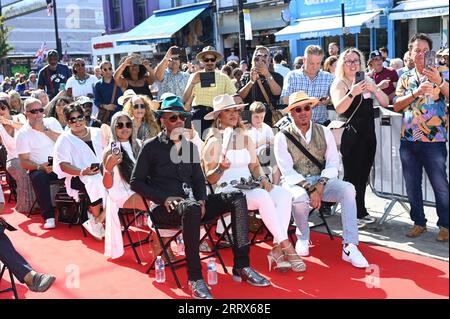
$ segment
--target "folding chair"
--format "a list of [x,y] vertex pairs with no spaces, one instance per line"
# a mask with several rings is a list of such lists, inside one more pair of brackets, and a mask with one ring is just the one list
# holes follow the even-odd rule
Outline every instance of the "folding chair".
[[14,295],[15,299],[19,299],[15,283],[14,277],[10,269],[9,270],[5,264],[3,264],[1,268],[0,275],[0,283],[1,283],[3,276],[3,275],[7,269],[10,277],[11,287],[3,290],[0,290],[0,293],[4,293],[12,291]]
[[334,235],[329,226],[323,213],[320,209],[316,210],[316,209],[312,209],[309,213],[309,217],[314,211],[318,211],[317,212],[319,216],[322,221],[323,222],[309,227],[311,228],[309,229],[313,229],[321,226],[325,226],[328,234],[330,238],[330,240],[334,240]]
[[[50,190],[52,195],[52,187],[57,185],[59,190],[62,187],[64,187],[64,180],[52,180],[54,181],[50,181]],[[27,217],[29,218],[33,215],[39,214],[35,212],[33,212],[33,210],[37,203],[37,196],[34,202],[33,201],[32,208],[31,206],[29,213],[28,211]]]
[[[128,239],[129,244],[124,245],[124,248],[131,247],[137,261],[140,265],[142,264],[136,248],[142,245],[150,242],[150,232],[142,241],[133,242],[129,229],[134,223],[135,225],[136,220],[147,214],[143,211],[137,211],[133,209],[119,209],[118,215],[120,220],[123,227],[123,231]],[[131,219],[130,216],[134,216]]]
[[[146,207],[154,228],[156,234],[160,244],[162,248],[162,252],[166,260],[165,266],[169,266],[175,279],[178,288],[182,287],[179,281],[178,277],[176,273],[176,269],[181,267],[186,264],[186,258],[181,258],[172,263],[169,256],[167,250],[171,243],[173,241],[182,233],[182,229],[180,227],[174,236],[172,236],[165,244],[160,233],[160,229],[174,229],[174,226],[164,225],[159,225],[154,222],[151,210],[150,209],[146,200],[143,198]],[[199,245],[204,239],[208,238],[212,245],[212,252],[200,258],[200,260],[204,260],[213,257],[217,257],[225,273],[228,273],[221,255],[220,254],[215,241],[214,240],[211,234],[212,226],[217,220],[217,216],[214,220],[206,221],[201,221],[200,226],[205,228],[205,233],[199,241]],[[148,275],[154,268],[156,260],[156,255],[147,271]]]

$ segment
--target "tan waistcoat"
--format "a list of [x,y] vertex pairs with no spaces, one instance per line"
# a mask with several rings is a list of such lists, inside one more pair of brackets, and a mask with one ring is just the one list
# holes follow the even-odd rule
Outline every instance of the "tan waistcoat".
[[[311,142],[307,144],[297,131],[293,122],[286,130],[290,133],[317,159],[322,163],[325,163],[325,155],[327,147],[324,131],[322,126],[312,122],[312,129]],[[294,169],[300,174],[304,176],[317,176],[321,174],[321,170],[310,160],[303,153],[289,138],[286,138],[289,153],[291,154],[294,164]]]

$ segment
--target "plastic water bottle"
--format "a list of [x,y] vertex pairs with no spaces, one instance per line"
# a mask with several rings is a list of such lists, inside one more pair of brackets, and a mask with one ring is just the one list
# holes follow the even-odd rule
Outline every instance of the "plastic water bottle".
[[216,264],[215,259],[214,257],[211,257],[208,262],[207,266],[208,272],[208,284],[211,285],[216,285],[218,282],[217,268]]
[[157,259],[155,263],[155,271],[156,281],[159,283],[164,283],[166,279],[165,272],[165,264],[161,257],[162,256],[157,256]]
[[177,240],[177,249],[178,255],[183,256],[185,255],[185,246],[182,233],[181,235],[177,236],[176,242]]

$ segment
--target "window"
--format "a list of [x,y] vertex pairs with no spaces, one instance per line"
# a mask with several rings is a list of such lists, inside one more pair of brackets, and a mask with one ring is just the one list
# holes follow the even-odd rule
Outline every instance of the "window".
[[135,25],[137,25],[144,21],[147,17],[147,11],[146,0],[135,0]]
[[110,0],[111,14],[111,28],[114,29],[120,28],[122,23],[121,14],[121,0]]
[[440,27],[441,17],[431,17],[429,18],[425,18],[417,19],[417,31],[420,32],[428,34],[440,33]]

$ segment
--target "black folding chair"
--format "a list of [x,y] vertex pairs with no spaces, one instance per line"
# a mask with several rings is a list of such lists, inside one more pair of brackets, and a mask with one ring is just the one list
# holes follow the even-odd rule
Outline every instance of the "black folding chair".
[[0,271],[0,284],[1,284],[3,276],[3,275],[6,271],[7,270],[9,272],[11,287],[3,290],[0,290],[0,293],[13,292],[15,299],[19,299],[15,283],[14,277],[10,269],[9,270],[5,264],[3,264]]
[[330,238],[330,240],[334,240],[334,235],[329,226],[323,213],[320,209],[316,210],[317,209],[312,209],[309,214],[310,217],[314,211],[318,211],[317,212],[319,216],[322,221],[321,223],[310,226],[310,229],[313,229],[318,227],[325,226],[328,234]]
[[124,248],[131,247],[138,263],[138,264],[142,264],[141,260],[137,251],[135,248],[150,242],[150,233],[142,240],[134,242],[130,233],[130,227],[134,225],[137,219],[141,218],[141,216],[146,216],[147,212],[143,211],[137,211],[133,209],[119,209],[118,215],[120,220],[123,227],[123,231],[127,238],[129,243],[124,245]]
[[[164,242],[160,232],[161,229],[174,229],[174,225],[163,225],[155,223],[153,219],[152,213],[148,205],[147,201],[143,198],[146,208],[151,220],[152,224],[158,240],[162,248],[162,252],[166,260],[165,266],[169,266],[177,284],[178,288],[182,287],[179,281],[178,277],[176,273],[176,269],[184,266],[187,260],[186,257],[178,259],[174,262],[171,261],[167,250],[173,240],[174,241],[182,232],[182,228],[178,228],[176,234],[169,238],[171,239],[165,243]],[[213,226],[216,222],[218,218],[217,217],[213,220],[207,221],[202,221],[199,225],[204,227],[205,233],[199,241],[199,245],[207,238],[209,239],[212,245],[212,252],[200,258],[200,260],[204,260],[213,257],[217,257],[225,273],[228,273],[221,255],[220,256],[219,250],[217,247],[217,242],[212,238],[211,231]],[[156,255],[147,271],[147,275],[155,268],[155,264],[157,256]]]

